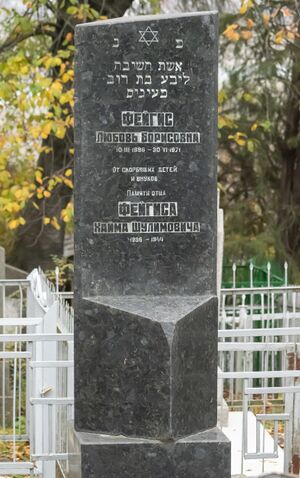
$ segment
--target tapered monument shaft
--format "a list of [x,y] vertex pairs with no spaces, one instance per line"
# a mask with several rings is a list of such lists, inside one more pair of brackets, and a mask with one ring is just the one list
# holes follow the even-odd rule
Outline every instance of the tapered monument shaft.
[[230,478],[230,444],[216,427],[217,393],[217,318],[216,277],[217,204],[216,195],[217,101],[217,15],[214,11],[184,15],[132,17],[80,25],[76,30],[76,177],[75,204],[75,425],[81,451],[80,477],[181,478]]

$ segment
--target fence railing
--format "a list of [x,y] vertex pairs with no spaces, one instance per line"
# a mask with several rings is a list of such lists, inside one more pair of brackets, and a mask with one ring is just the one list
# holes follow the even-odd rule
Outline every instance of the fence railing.
[[[44,478],[55,478],[57,465],[64,477],[71,477],[68,470],[68,429],[73,416],[73,310],[58,289],[49,282],[41,270],[34,270],[25,281],[0,281],[1,300],[0,377],[1,396],[0,413],[1,439],[8,445],[4,461],[0,462],[0,474],[38,475]],[[287,286],[287,267],[286,270],[286,285],[254,287],[250,279],[250,287],[221,289],[220,296],[219,331],[219,373],[218,377],[220,394],[226,401],[220,400],[219,406],[221,414],[224,407],[243,412],[243,453],[241,463],[242,473],[245,460],[276,457],[279,442],[284,445],[285,454],[284,469],[288,471],[298,451],[295,445],[300,436],[299,423],[299,413],[300,359],[300,315],[299,300],[300,286]],[[248,414],[249,410],[255,414],[257,422],[256,444],[254,452],[248,450]],[[266,424],[274,439],[274,450],[264,450],[264,440],[261,436],[261,423]]]
[[[1,410],[2,440],[5,444],[0,463],[0,473],[7,475],[35,475],[54,478],[57,462],[67,458],[67,423],[73,418],[73,312],[69,305],[64,301],[41,271],[34,270],[26,280],[8,281],[0,280],[0,286],[2,293],[0,326],[2,327],[0,361],[1,385]],[[8,310],[15,317],[7,317]]]
[[[284,430],[284,442],[281,436],[284,447],[284,467],[285,471],[294,467],[294,472],[299,473],[300,439],[300,425],[299,416],[300,402],[297,387],[300,383],[300,338],[300,286],[288,286],[288,266],[286,262],[281,285],[274,285],[271,264],[266,264],[264,282],[258,285],[254,266],[250,263],[247,277],[243,269],[243,279],[245,287],[237,276],[237,266],[233,264],[230,277],[226,278],[231,287],[222,289],[220,295],[219,333],[219,365],[221,370],[219,374],[219,387],[223,392],[230,410],[243,410],[243,456],[241,467],[242,472],[244,459],[262,459],[262,467],[266,458],[275,457],[277,452],[266,452],[260,448],[263,444],[257,430],[255,451],[250,453],[247,448],[247,411],[252,410],[256,416],[258,429],[260,424],[266,422],[274,438],[274,447],[278,450],[278,428]],[[280,278],[276,275],[276,284],[280,283]]]

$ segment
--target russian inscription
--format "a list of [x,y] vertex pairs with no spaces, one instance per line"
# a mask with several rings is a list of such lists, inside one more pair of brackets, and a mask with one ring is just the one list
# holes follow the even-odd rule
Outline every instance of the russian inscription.
[[180,143],[184,144],[189,143],[200,143],[200,133],[196,132],[172,132],[168,133],[162,132],[149,132],[145,131],[137,132],[116,132],[96,131],[96,143],[109,143],[113,144],[118,143],[141,143],[145,144],[152,143]]
[[[176,131],[166,129],[176,127],[174,111],[164,111],[129,110],[121,111],[120,126],[120,131],[96,131],[96,143],[117,145],[121,144],[162,145],[146,150],[154,154],[170,152],[177,153],[181,152],[181,148],[167,148],[171,144],[198,144],[201,140],[200,131]],[[191,77],[185,70],[183,61],[158,61],[154,62],[144,59],[115,61],[111,62],[111,72],[107,74],[106,84],[121,87],[124,95],[127,99],[151,97],[168,98],[170,87],[180,85],[184,87],[190,82]],[[94,221],[93,226],[94,234],[134,234],[157,233],[163,234],[174,233],[200,233],[200,222],[183,221],[171,223],[166,222],[156,223],[141,222],[123,223],[110,221],[106,222]],[[118,217],[149,217],[178,216],[178,202],[151,203],[139,202],[141,203],[118,202]],[[148,175],[150,173],[168,173],[177,172],[177,168],[159,166],[155,168],[150,166],[136,167],[121,167],[121,173],[146,173],[147,175],[135,175],[130,177],[130,181],[136,183],[159,182],[158,175]],[[145,30],[140,30],[139,42],[149,46],[153,43],[159,43],[158,30],[153,31],[149,25]],[[116,153],[145,153],[146,148],[134,148],[130,146],[122,148],[116,147]],[[160,128],[163,130],[143,131],[137,131],[136,128]],[[183,48],[183,41],[175,38],[177,48]],[[120,167],[113,166],[113,173],[120,172]],[[151,190],[146,192],[145,196],[153,195]],[[153,84],[156,88],[143,88]],[[135,127],[134,131],[127,130]]]

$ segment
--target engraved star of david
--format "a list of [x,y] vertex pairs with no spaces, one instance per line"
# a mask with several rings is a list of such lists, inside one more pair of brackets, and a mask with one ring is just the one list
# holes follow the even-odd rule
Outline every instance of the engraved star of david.
[[155,42],[159,42],[158,35],[158,31],[153,31],[149,25],[144,31],[139,31],[140,35],[139,42],[143,42],[147,44],[147,46],[149,46],[153,43]]

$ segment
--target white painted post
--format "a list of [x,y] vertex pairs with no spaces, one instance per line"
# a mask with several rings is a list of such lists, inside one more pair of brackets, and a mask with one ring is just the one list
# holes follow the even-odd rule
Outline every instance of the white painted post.
[[217,293],[219,300],[219,308],[220,306],[220,295],[222,280],[223,257],[224,243],[224,216],[223,209],[219,208],[220,197],[220,193],[218,190],[218,198],[217,221]]
[[[300,394],[296,393],[294,396],[293,410],[292,421],[293,419],[292,428],[293,432],[292,435],[291,458],[292,464],[292,468],[291,472],[296,475],[300,475]],[[295,367],[297,370],[300,369],[300,342],[295,345]],[[295,386],[300,385],[300,379],[295,377]]]
[[[251,317],[247,313],[247,308],[245,304],[245,300],[246,296],[243,294],[243,304],[240,308],[239,313],[239,329],[247,329],[252,328]],[[236,371],[249,371],[249,364],[247,360],[247,352],[236,352]],[[243,393],[243,380],[237,378],[236,383],[236,393],[241,397]],[[244,342],[250,339],[242,336],[238,341],[240,342]]]
[[[74,395],[74,369],[73,367],[69,367],[67,377],[68,377],[67,386],[67,396],[69,397],[73,397]],[[74,360],[74,343],[70,341],[69,343],[68,341],[68,360],[73,362]],[[73,420],[73,415],[72,417],[68,417]]]
[[[43,321],[39,324],[35,326],[28,327],[28,333],[57,333],[58,300],[48,306],[46,303],[46,291],[44,291],[40,280],[38,271],[34,270],[28,277],[32,282],[33,291],[29,289],[28,293],[27,312],[27,316],[34,317],[43,317]],[[29,426],[31,431],[30,435],[34,443],[31,443],[31,453],[38,455],[50,453],[55,453],[56,435],[56,426],[55,414],[56,410],[52,410],[50,417],[51,423],[49,423],[49,410],[47,405],[31,405],[30,422]],[[30,371],[31,381],[28,400],[30,404],[30,398],[52,398],[57,397],[56,389],[57,383],[57,377],[56,368],[35,368]],[[57,361],[57,346],[55,341],[50,342],[43,341],[32,344],[32,360],[37,361]],[[37,468],[44,478],[55,478],[55,473],[56,463],[52,459],[51,461],[36,461]]]
[[[34,397],[39,397],[40,391],[42,387],[42,370],[36,368],[32,369],[29,368],[27,378],[27,408],[26,412],[27,420],[27,429],[29,430],[30,442],[30,448],[31,454],[37,453],[41,453],[43,445],[43,418],[41,408],[42,407],[30,405],[30,399]],[[44,317],[45,311],[37,301],[32,290],[29,287],[27,295],[27,317]],[[33,343],[28,345],[28,349],[32,354],[32,360],[42,360],[43,351],[42,350],[42,343]],[[42,332],[42,325],[35,326],[27,326],[27,333],[33,333]],[[43,463],[40,461],[36,463],[37,471],[42,474],[43,472]]]
[[[223,386],[223,379],[219,378],[217,382],[217,401],[218,423],[218,427],[222,428],[228,426],[229,413],[229,409],[227,404],[223,396],[224,391]],[[218,374],[222,371],[218,366]]]
[[[43,406],[44,446],[44,453],[55,453],[56,443],[57,443],[56,430],[56,415],[57,411],[55,406]],[[57,397],[57,372],[55,367],[51,368],[42,368],[42,388],[40,394],[40,396],[47,398],[53,398]],[[43,333],[57,333],[58,301],[55,301],[50,307],[44,316],[43,329]],[[57,361],[57,345],[55,341],[43,343],[43,355],[42,360],[47,361]],[[43,478],[55,478],[55,472],[56,464],[53,460],[44,462],[44,469]]]
[[[220,313],[221,301],[222,272],[223,266],[223,261],[224,239],[224,216],[223,209],[219,208],[220,198],[220,192],[218,189],[218,197],[217,220],[217,285],[218,305],[218,309]],[[218,380],[218,421],[221,427],[228,425],[228,407],[226,402],[223,397],[223,380]]]

